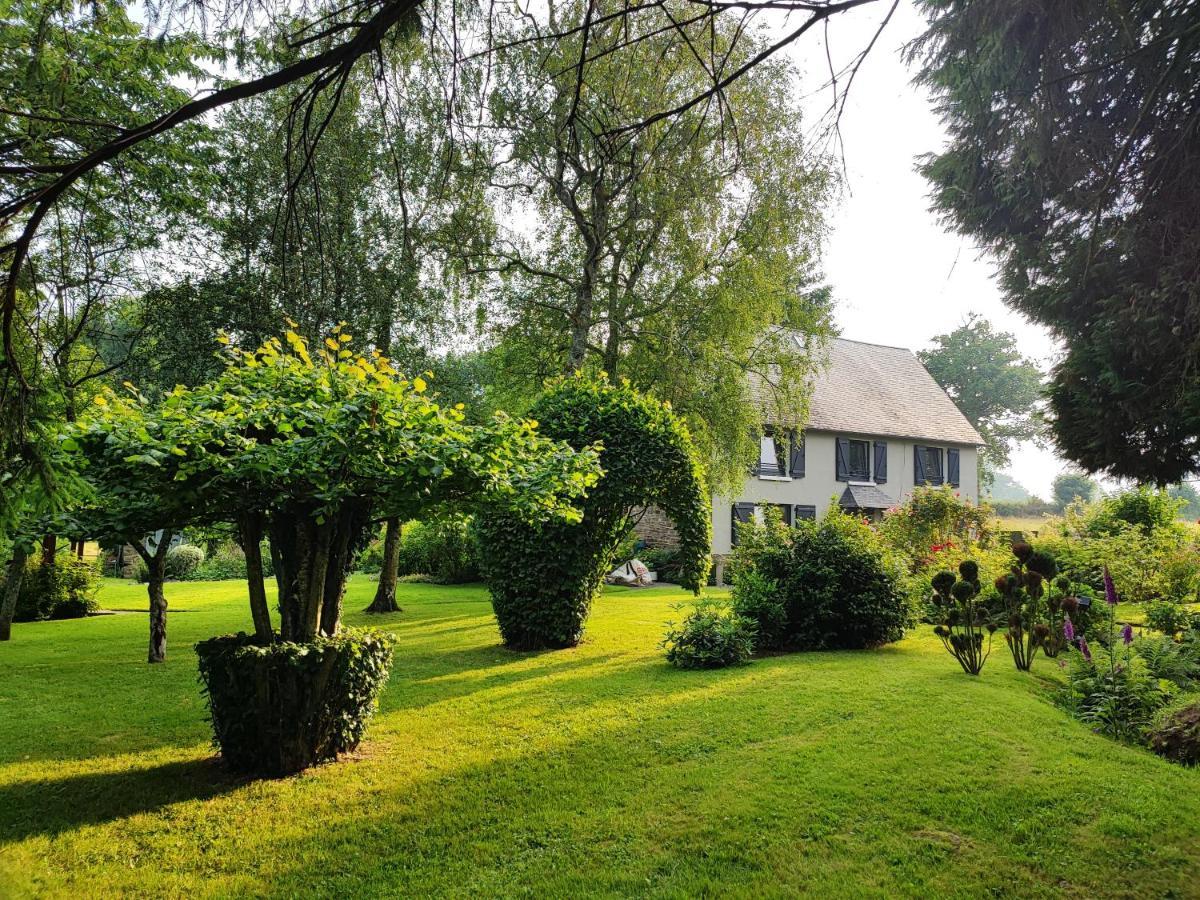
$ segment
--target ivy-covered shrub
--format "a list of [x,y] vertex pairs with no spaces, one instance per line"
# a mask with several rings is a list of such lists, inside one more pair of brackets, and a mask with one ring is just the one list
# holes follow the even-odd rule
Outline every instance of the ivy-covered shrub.
[[206,558],[202,547],[188,544],[181,544],[168,550],[165,559],[165,577],[169,580],[186,580],[190,579]]
[[668,662],[681,669],[711,669],[743,664],[749,661],[754,646],[755,628],[754,623],[726,607],[713,603],[700,603],[689,612],[677,627],[671,622],[660,646],[665,649]]
[[902,564],[868,524],[832,508],[819,522],[801,521],[792,529],[778,529],[769,521],[762,525],[751,524],[743,529],[733,560],[740,581],[752,573],[777,585],[778,598],[788,615],[783,646],[798,649],[859,649],[877,646],[900,639],[912,620]]
[[78,559],[73,556],[59,553],[50,567],[42,566],[40,557],[29,558],[18,596],[13,620],[19,622],[51,619],[81,618],[97,609],[95,596],[100,584],[99,564]]
[[581,504],[582,522],[548,521],[536,526],[498,510],[477,516],[481,569],[489,588],[503,641],[512,648],[532,649],[574,646],[580,640],[587,614],[619,547],[630,531],[634,510],[655,504],[671,519],[679,537],[679,583],[696,592],[705,584],[710,564],[710,502],[698,457],[685,425],[667,405],[639,393],[627,384],[613,385],[606,379],[579,375],[552,382],[530,411],[543,436],[565,442],[577,451],[597,446],[604,475]]
[[214,733],[214,742],[226,763],[237,772],[271,776],[289,775],[353,749],[359,744],[387,678],[393,657],[394,636],[387,632],[346,630],[333,637],[318,636],[304,644],[288,642],[259,645],[253,636],[243,634],[213,638],[196,644],[200,672]]
[[1200,765],[1200,693],[1192,693],[1178,697],[1155,715],[1148,732],[1148,738],[1151,750],[1169,759],[1187,765]]

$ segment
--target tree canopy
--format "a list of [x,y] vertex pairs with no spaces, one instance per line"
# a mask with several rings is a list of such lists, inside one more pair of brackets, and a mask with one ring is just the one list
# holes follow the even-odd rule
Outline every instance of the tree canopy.
[[1164,484],[1200,469],[1200,155],[1196,151],[1200,109],[1200,7],[1194,2],[1164,3],[1141,0],[1100,4],[1083,0],[1042,3],[1019,0],[919,0],[930,26],[911,51],[923,64],[919,79],[932,90],[951,137],[947,149],[924,160],[922,170],[933,186],[934,205],[954,227],[997,255],[1005,300],[1054,333],[1067,350],[1050,377],[1049,398],[1054,439],[1063,455],[1091,471]]
[[1042,375],[1035,363],[1021,355],[1016,337],[1010,333],[997,331],[987,320],[972,314],[965,323],[949,333],[936,336],[930,349],[919,352],[918,357],[984,439],[981,465],[993,470],[1008,465],[1013,442],[1038,438],[1042,432],[1039,411]]

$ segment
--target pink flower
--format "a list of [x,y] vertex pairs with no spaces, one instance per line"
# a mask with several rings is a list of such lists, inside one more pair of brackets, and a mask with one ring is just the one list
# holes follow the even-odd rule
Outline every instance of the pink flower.
[[1123,643],[1127,646],[1131,644],[1133,640],[1133,630],[1131,624],[1126,624],[1122,631],[1122,637]]
[[1092,662],[1092,655],[1085,637],[1081,636],[1079,640],[1079,648],[1086,661],[1090,663]]
[[1073,641],[1075,637],[1075,632],[1072,620],[1069,616],[1065,616],[1063,624],[1063,633],[1067,641]]

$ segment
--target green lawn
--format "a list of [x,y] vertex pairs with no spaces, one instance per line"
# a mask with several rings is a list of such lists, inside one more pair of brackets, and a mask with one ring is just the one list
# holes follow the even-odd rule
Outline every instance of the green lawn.
[[[899,645],[873,652],[779,656],[720,672],[679,672],[667,667],[655,645],[683,592],[665,589],[611,593],[597,603],[583,647],[567,651],[516,655],[501,648],[483,589],[402,585],[403,612],[381,620],[399,639],[392,678],[366,742],[357,757],[285,780],[249,782],[230,778],[212,761],[191,644],[204,636],[250,626],[240,583],[169,585],[171,652],[167,665],[145,665],[146,616],[133,614],[17,626],[12,644],[0,645],[0,895],[104,896],[109,895],[537,896],[622,895],[1196,896],[1200,894],[1200,773],[1090,734],[1052,703],[1059,671],[1040,659],[1032,676],[1016,674],[1001,645],[979,680],[962,675],[925,628]],[[106,607],[142,609],[141,588],[109,582],[100,597]],[[356,578],[346,608],[364,607],[374,586]]]

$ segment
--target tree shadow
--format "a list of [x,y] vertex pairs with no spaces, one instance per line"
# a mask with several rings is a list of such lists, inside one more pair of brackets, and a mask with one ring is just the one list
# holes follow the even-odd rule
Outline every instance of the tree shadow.
[[0,843],[16,842],[37,835],[53,836],[79,827],[103,823],[141,813],[154,812],[173,804],[193,800],[206,800],[232,791],[248,781],[229,772],[216,757],[163,764],[143,769],[86,773],[59,778],[31,779],[0,786]]

